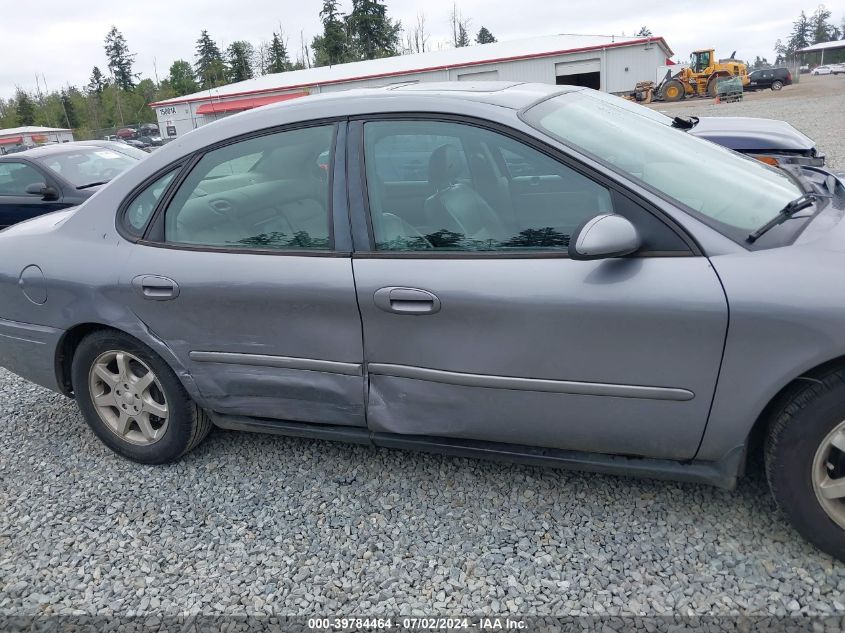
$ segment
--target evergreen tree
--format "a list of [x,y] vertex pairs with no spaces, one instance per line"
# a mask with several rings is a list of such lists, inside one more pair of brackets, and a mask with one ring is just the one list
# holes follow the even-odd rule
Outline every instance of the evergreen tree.
[[105,51],[108,62],[107,66],[114,77],[115,83],[121,90],[128,91],[134,87],[134,78],[132,72],[132,64],[136,55],[130,53],[125,39],[122,33],[113,25],[105,39]]
[[18,88],[15,99],[16,101],[15,111],[17,116],[18,124],[22,126],[29,126],[34,125],[35,121],[36,109],[35,104],[28,94]]
[[803,10],[798,18],[793,24],[793,30],[787,46],[789,53],[793,54],[797,50],[810,46],[811,30],[810,22]]
[[837,39],[839,33],[837,28],[828,22],[831,16],[831,11],[824,8],[824,5],[820,5],[809,20],[808,30],[811,40],[811,44],[815,44],[829,41]]
[[98,67],[94,65],[89,83],[86,88],[88,92],[94,93],[99,96],[108,83],[106,79]]
[[323,26],[323,34],[315,37],[312,42],[315,66],[332,65],[348,61],[350,57],[346,25],[344,23],[344,16],[339,12],[337,0],[324,0],[320,15]]
[[458,23],[458,35],[456,43],[456,47],[466,47],[470,45],[470,40],[465,25],[462,23]]
[[372,59],[391,56],[398,54],[400,42],[401,23],[388,18],[386,6],[377,0],[352,0],[352,10],[346,20],[348,31],[351,37],[356,57],[360,59]]
[[202,30],[201,35],[197,43],[196,50],[195,75],[202,89],[206,89],[221,85],[226,82],[227,74],[225,66],[219,47],[211,38],[206,30]]
[[63,114],[66,125],[70,128],[77,128],[80,124],[80,120],[75,108],[75,106],[70,93],[76,90],[75,88],[71,88],[66,91],[62,90],[60,94],[60,99],[62,106]]
[[478,32],[476,36],[476,42],[479,44],[495,43],[497,40],[493,35],[486,27],[482,26]]
[[252,45],[246,41],[235,41],[228,47],[227,52],[229,71],[229,82],[236,82],[244,81],[253,77],[253,61],[255,53]]
[[635,37],[649,37],[653,35],[652,31],[646,26],[642,26],[635,34]]
[[273,37],[268,50],[268,58],[266,68],[266,73],[278,73],[291,70],[292,68],[287,49],[281,33],[278,34],[274,32]]
[[174,96],[182,96],[196,92],[199,88],[195,80],[192,67],[189,61],[181,60],[176,60],[171,65],[169,71],[168,81],[171,88],[175,94]]

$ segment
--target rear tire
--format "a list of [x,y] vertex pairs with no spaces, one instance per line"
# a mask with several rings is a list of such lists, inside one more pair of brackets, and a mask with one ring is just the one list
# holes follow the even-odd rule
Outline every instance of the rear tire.
[[783,84],[780,80],[776,80],[771,84],[771,89],[774,91],[778,91],[782,89],[783,88]]
[[209,433],[212,425],[208,417],[190,398],[174,372],[152,349],[126,334],[113,330],[101,330],[86,336],[77,347],[72,361],[71,376],[74,393],[79,407],[86,421],[100,440],[115,452],[136,462],[147,464],[160,464],[174,461],[197,446]]
[[796,390],[770,424],[765,446],[765,462],[767,479],[772,493],[778,505],[801,535],[824,551],[845,562],[845,370],[840,369],[823,376],[819,381],[807,382],[807,386]]
[[685,93],[683,84],[679,81],[675,79],[668,81],[662,90],[662,97],[664,101],[671,102],[675,102],[680,100],[683,98]]

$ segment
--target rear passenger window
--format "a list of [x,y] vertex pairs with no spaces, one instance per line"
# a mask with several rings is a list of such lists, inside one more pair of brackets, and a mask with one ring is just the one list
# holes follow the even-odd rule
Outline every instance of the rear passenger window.
[[161,177],[147,187],[138,195],[134,199],[126,209],[124,216],[124,228],[131,234],[137,237],[142,235],[147,224],[158,201],[178,171],[178,168]]
[[320,126],[271,134],[234,143],[206,153],[192,170],[172,199],[165,216],[165,239],[168,243],[232,248],[279,249],[325,249],[330,247],[329,182],[328,173],[334,126]]

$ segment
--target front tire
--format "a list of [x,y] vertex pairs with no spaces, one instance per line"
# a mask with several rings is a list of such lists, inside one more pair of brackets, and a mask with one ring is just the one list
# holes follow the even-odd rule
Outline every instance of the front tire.
[[200,443],[211,429],[211,422],[203,411],[192,402],[180,381],[166,363],[150,348],[124,333],[112,330],[102,330],[89,335],[81,341],[74,354],[71,370],[72,384],[78,405],[86,421],[100,440],[115,452],[136,462],[148,464],[160,464],[175,461]]
[[845,370],[836,370],[816,380],[808,380],[807,385],[796,391],[770,424],[765,447],[766,474],[772,494],[781,509],[805,538],[841,561],[845,561]]
[[679,81],[674,79],[667,82],[662,91],[662,96],[665,101],[670,102],[675,102],[680,100],[684,97],[685,91],[683,84]]
[[774,91],[778,91],[782,89],[783,88],[783,84],[780,80],[776,80],[771,84],[771,89]]

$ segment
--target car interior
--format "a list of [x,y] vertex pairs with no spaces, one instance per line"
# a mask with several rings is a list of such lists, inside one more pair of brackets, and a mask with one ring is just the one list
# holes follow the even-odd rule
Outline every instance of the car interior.
[[333,126],[322,126],[272,134],[240,142],[209,152],[200,160],[174,197],[165,215],[165,239],[169,242],[234,247],[269,248],[327,248],[329,244],[327,153],[331,145]]
[[565,247],[576,227],[590,217],[614,209],[607,189],[537,150],[497,133],[466,125],[438,122],[373,122],[365,125],[365,155],[369,201],[377,247],[383,250],[411,250],[437,248],[468,250]]

